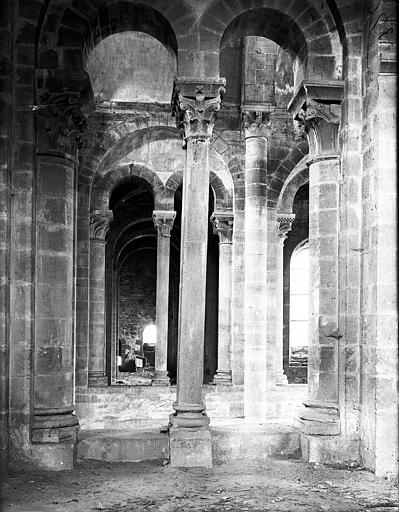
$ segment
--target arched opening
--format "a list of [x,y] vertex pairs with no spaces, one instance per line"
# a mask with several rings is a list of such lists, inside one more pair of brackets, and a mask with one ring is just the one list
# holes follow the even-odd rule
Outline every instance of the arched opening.
[[[141,32],[119,32],[104,39],[94,48],[89,57],[87,64],[87,69],[90,77],[94,95],[96,101],[152,103],[169,103],[172,94],[173,78],[177,70],[176,56],[167,49],[159,40],[152,36]],[[153,80],[156,74],[157,79]]]
[[152,220],[154,201],[152,189],[148,182],[141,178],[134,176],[117,185],[111,194],[109,207],[113,212],[113,221],[109,232],[106,251],[107,323],[108,357],[112,383],[135,384],[150,384],[154,365],[154,355],[155,345],[151,345],[147,355],[143,337],[144,329],[149,325],[155,324],[156,314],[156,236]]
[[[310,290],[305,288],[308,279],[306,275],[306,259],[309,253],[307,240],[309,236],[309,183],[305,183],[297,189],[293,203],[293,212],[295,216],[291,231],[288,232],[283,251],[283,367],[289,383],[298,384],[307,382],[307,350],[299,348],[306,347],[307,343],[306,329],[305,325],[307,301],[305,292]],[[291,346],[295,346],[296,355],[292,356]],[[293,287],[293,298],[291,301],[291,287]],[[291,330],[294,326],[294,333],[291,339]],[[301,326],[296,332],[296,326]],[[293,313],[290,308],[294,305]],[[294,309],[298,304],[298,310]],[[296,253],[298,258],[296,263]]]
[[308,358],[308,335],[309,313],[309,248],[308,239],[297,246],[292,254],[290,264],[290,315],[289,338],[289,363],[291,367],[306,367]]

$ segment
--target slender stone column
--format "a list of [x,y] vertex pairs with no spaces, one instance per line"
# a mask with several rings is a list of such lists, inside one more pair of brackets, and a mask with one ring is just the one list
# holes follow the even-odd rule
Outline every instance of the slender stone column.
[[284,244],[287,237],[287,233],[291,230],[292,224],[295,218],[295,214],[288,214],[278,213],[277,216],[278,229],[277,233],[278,237],[277,258],[277,317],[276,321],[277,325],[276,342],[276,385],[287,385],[288,381],[283,368],[283,308],[284,304],[283,297],[283,266]]
[[105,240],[112,217],[112,210],[102,211],[95,211],[90,214],[90,248],[89,309],[89,365],[88,380],[89,386],[108,386],[108,377],[106,373],[106,343],[105,320]]
[[153,212],[153,219],[155,227],[157,231],[157,275],[156,298],[156,331],[157,341],[155,351],[155,373],[151,385],[166,386],[170,384],[167,369],[168,328],[169,271],[170,253],[170,236],[176,214],[174,211],[162,211],[158,210]]
[[245,240],[244,256],[245,260],[245,273],[244,292],[245,314],[244,379],[244,416],[249,421],[263,421],[266,417],[266,404],[267,360],[266,353],[267,277],[267,140],[270,130],[268,113],[260,111],[244,111],[243,118],[243,125],[246,145],[245,160],[245,224],[244,228]]
[[310,212],[309,231],[310,270],[310,306],[308,376],[308,389],[309,397],[304,404],[306,409],[300,415],[303,454],[308,460],[323,461],[323,447],[319,436],[339,435],[340,431],[338,381],[340,331],[338,322],[339,316],[338,281],[339,191],[340,165],[338,143],[338,131],[340,119],[340,103],[343,91],[342,84],[338,83],[334,86],[327,86],[311,84],[301,87],[288,108],[304,126],[308,136],[310,152],[309,177]]
[[[215,112],[220,109],[221,97],[225,80],[219,78],[212,80],[180,77],[175,79],[174,100],[174,112],[184,133],[186,156],[183,184],[181,240],[181,256],[178,347],[177,380],[177,399],[173,406],[176,412],[169,417],[172,425],[170,441],[171,464],[175,466],[208,466],[212,464],[210,436],[208,429],[209,419],[205,413],[205,405],[202,399],[206,276],[208,222],[209,178],[209,146],[215,119]],[[197,429],[206,429],[201,434]],[[191,435],[186,430],[192,430]]]
[[217,371],[213,379],[214,384],[232,385],[232,363],[231,359],[232,353],[232,252],[233,220],[233,212],[227,212],[215,211],[211,217],[214,233],[219,236],[219,299],[218,322],[218,364]]

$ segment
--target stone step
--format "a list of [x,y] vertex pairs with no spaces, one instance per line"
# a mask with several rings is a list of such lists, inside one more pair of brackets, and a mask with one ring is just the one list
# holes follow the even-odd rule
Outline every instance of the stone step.
[[[299,430],[291,425],[271,424],[256,425],[241,423],[237,423],[233,425],[219,425],[211,427],[212,451],[213,462],[221,462],[229,460],[250,458],[265,459],[272,456],[294,457],[299,453],[300,447]],[[161,433],[159,429],[151,430],[122,431],[118,430],[81,430],[77,450],[78,459],[89,459],[102,460],[110,462],[133,462],[169,458],[169,438],[167,433]]]
[[167,433],[161,433],[159,429],[153,430],[141,430],[133,431],[107,430],[81,431],[79,437],[77,448],[77,455],[78,459],[90,459],[101,460],[111,462],[136,462],[146,460],[152,460],[165,458],[169,458],[169,439]]

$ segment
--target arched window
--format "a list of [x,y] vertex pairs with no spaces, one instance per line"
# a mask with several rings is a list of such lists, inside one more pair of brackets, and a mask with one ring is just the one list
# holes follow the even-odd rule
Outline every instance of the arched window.
[[309,295],[309,248],[308,239],[298,245],[292,253],[290,265],[290,325],[289,330],[290,362],[290,366],[307,366],[308,345]]

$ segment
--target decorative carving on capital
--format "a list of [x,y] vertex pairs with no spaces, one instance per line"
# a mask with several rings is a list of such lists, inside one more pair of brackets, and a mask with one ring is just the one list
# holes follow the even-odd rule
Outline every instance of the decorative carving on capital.
[[90,213],[90,240],[104,241],[107,233],[110,227],[110,224],[113,218],[113,214],[112,210],[97,210]]
[[212,215],[210,219],[213,225],[213,232],[219,236],[219,244],[231,244],[232,242],[233,231],[234,217],[232,212],[221,212],[215,211]]
[[265,111],[259,110],[243,110],[242,115],[242,126],[245,134],[245,138],[256,137],[262,137],[266,138],[270,137],[271,133],[271,124],[270,113]]
[[216,118],[216,112],[220,109],[222,97],[225,91],[225,79],[219,78],[212,80],[208,80],[185,77],[176,77],[174,83],[174,89],[172,101],[172,113],[176,118],[178,127],[182,129],[185,141],[192,138],[204,140],[211,138]]
[[158,237],[171,237],[171,232],[174,222],[176,215],[176,211],[169,211],[155,210],[153,213],[153,220],[155,228],[156,228]]
[[39,146],[42,151],[45,148],[62,151],[75,157],[82,144],[82,135],[86,129],[88,116],[85,110],[79,93],[69,93],[61,92],[50,94],[45,96],[42,105],[34,106],[33,110],[38,110],[38,116]]
[[338,134],[341,112],[341,103],[343,96],[343,83],[337,81],[329,83],[308,83],[303,82],[289,104],[288,109],[297,123],[297,128],[307,134],[309,145],[309,152],[312,157],[330,157],[339,153],[339,147]]
[[287,237],[288,232],[292,229],[292,224],[295,218],[295,214],[290,214],[278,213],[277,216],[277,222],[278,226],[277,235],[283,245]]

